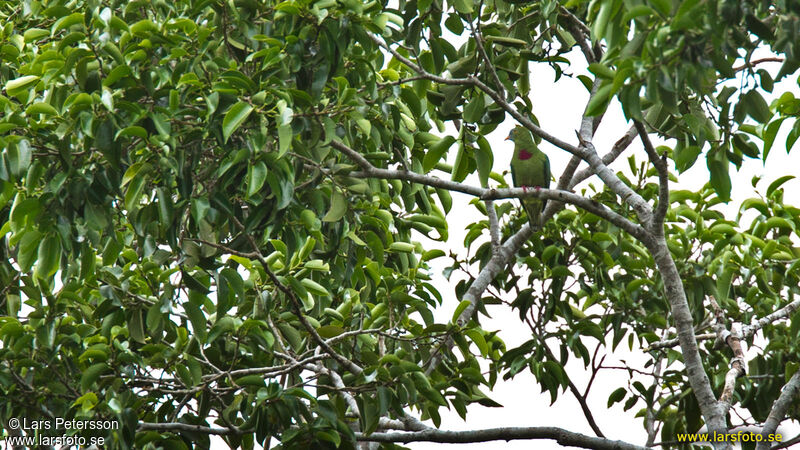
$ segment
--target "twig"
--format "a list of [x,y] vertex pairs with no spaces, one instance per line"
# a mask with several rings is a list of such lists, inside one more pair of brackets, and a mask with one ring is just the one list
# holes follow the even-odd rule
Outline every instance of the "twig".
[[154,430],[152,431],[171,432],[179,431],[194,432],[217,435],[228,435],[246,432],[243,430],[235,430],[228,428],[224,428],[212,427],[182,423],[156,423],[140,422],[137,427],[138,430],[143,431]]
[[746,62],[745,64],[733,68],[733,72],[738,72],[745,69],[751,68],[757,65],[762,63],[773,62],[784,62],[784,59],[779,57],[768,57]]
[[642,142],[650,160],[658,172],[659,184],[659,194],[657,207],[653,216],[651,226],[653,231],[658,234],[663,234],[663,225],[669,204],[669,172],[666,160],[666,156],[660,157],[657,153],[651,142],[643,124],[638,121],[634,121],[634,125]]

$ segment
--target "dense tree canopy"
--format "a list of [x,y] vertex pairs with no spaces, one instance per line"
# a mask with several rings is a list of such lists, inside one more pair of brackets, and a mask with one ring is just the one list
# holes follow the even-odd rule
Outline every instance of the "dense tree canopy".
[[[768,185],[757,183],[735,217],[725,217],[720,206],[731,200],[731,175],[750,158],[769,164],[769,151],[790,150],[800,135],[800,99],[775,82],[795,80],[800,61],[800,5],[792,0],[574,0],[564,1],[442,0],[130,1],[0,1],[0,237],[0,418],[6,437],[34,432],[8,427],[10,417],[117,420],[118,430],[75,431],[108,437],[108,448],[206,448],[215,434],[233,447],[350,448],[417,441],[476,442],[494,439],[555,439],[561,444],[589,448],[634,448],[675,442],[678,433],[706,429],[723,433],[744,422],[771,434],[783,420],[798,420],[800,317],[800,212],[783,193],[792,171]],[[472,404],[494,406],[492,387],[528,370],[553,400],[574,395],[596,437],[548,426],[448,433],[437,429],[445,412],[466,416]],[[620,402],[647,434],[647,443],[608,440],[585,402],[590,390],[563,367],[576,359],[594,379],[605,356],[634,349],[649,360],[623,377],[607,404]],[[567,167],[555,167],[552,189],[513,189],[499,158],[497,126],[524,125],[543,151],[571,154]],[[557,136],[540,127],[530,99],[533,66],[547,66],[557,81],[578,77],[589,94],[588,104],[574,104],[575,135]],[[448,241],[448,228],[465,226],[450,193],[467,193],[484,219],[467,225],[466,251],[430,250],[422,242]],[[502,332],[484,326],[488,308],[513,308],[532,334],[521,346],[506,346]],[[620,104],[628,123],[614,146],[603,148],[592,141],[608,107]],[[516,197],[548,199],[542,228],[534,234]],[[683,173],[698,163],[707,165],[709,183],[697,192],[673,188]],[[434,282],[433,259],[449,259],[446,274],[463,273],[467,282]],[[746,361],[741,345],[755,339],[761,351]],[[433,310],[444,302],[453,319],[435,321]]]

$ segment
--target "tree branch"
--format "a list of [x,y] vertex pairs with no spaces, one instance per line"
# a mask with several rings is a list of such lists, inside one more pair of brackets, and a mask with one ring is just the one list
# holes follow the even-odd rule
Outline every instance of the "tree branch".
[[[520,248],[533,234],[530,224],[526,223],[520,230],[504,242],[498,253],[494,254],[470,285],[462,299],[470,302],[457,319],[456,323],[460,326],[466,324],[476,308],[483,292],[497,275],[504,270]],[[427,365],[426,374],[430,374],[438,366],[442,359],[442,348],[451,348],[454,342],[449,336],[432,355]]]
[[528,129],[535,135],[540,137],[557,147],[576,155],[581,156],[582,152],[579,148],[551,135],[542,129],[531,120],[523,115],[510,104],[497,92],[475,77],[459,79],[451,79],[432,74],[428,72],[420,66],[390,47],[376,36],[369,34],[370,39],[380,47],[390,52],[393,56],[418,74],[426,79],[439,83],[451,85],[470,85],[476,87],[484,92],[488,95],[500,106],[520,123]]
[[559,5],[559,11],[562,16],[566,18],[569,24],[567,28],[570,33],[579,45],[585,57],[586,61],[590,64],[602,58],[602,50],[598,44],[594,49],[591,48],[589,38],[591,32],[589,28],[577,17],[573,13],[563,6]]
[[787,411],[792,402],[797,398],[800,393],[800,370],[797,370],[790,380],[784,386],[781,393],[778,398],[774,403],[772,408],[762,430],[763,441],[757,444],[757,450],[768,450],[770,447],[768,436],[775,433],[779,425],[784,419]]
[[449,431],[433,429],[415,432],[404,432],[374,433],[367,435],[356,433],[357,440],[366,441],[389,442],[403,442],[473,443],[500,440],[506,441],[517,440],[551,439],[557,441],[560,445],[591,449],[606,450],[646,450],[647,448],[621,441],[589,436],[555,427],[507,427],[464,431]]
[[[800,298],[781,308],[770,314],[759,319],[754,324],[742,326],[741,333],[742,339],[748,339],[765,326],[778,320],[787,318],[800,307]],[[647,351],[674,347],[678,345],[678,338],[673,338],[656,342],[643,350]],[[717,333],[708,333],[697,335],[697,340],[709,340],[717,338]]]
[[197,432],[216,435],[226,435],[237,434],[237,431],[232,429],[226,428],[212,427],[182,423],[172,422],[174,423],[156,423],[140,422],[137,427],[137,430],[142,431],[150,431],[148,430],[163,432],[179,432],[183,431],[190,432]]
[[490,240],[493,254],[500,252],[501,238],[501,232],[496,211],[492,200],[486,200],[485,203],[489,224]]
[[[571,378],[567,375],[568,386],[571,392],[579,404],[587,422],[597,436],[601,438],[605,438],[605,436],[600,429],[595,420],[591,410],[588,405],[585,395],[581,394],[581,393],[573,382]],[[533,334],[539,342],[541,347],[543,348],[547,356],[551,361],[555,362],[564,369],[563,363],[558,359],[556,357],[546,343],[544,338],[538,333],[534,331]],[[566,375],[566,370],[563,371]]]
[[480,11],[478,11],[477,16],[478,23],[476,27],[472,24],[472,20],[468,20],[468,24],[472,35],[476,42],[478,52],[488,68],[497,87],[497,91],[501,96],[505,97],[504,88],[494,66],[484,48],[485,42],[480,31]]
[[583,142],[582,147],[586,149],[586,155],[585,159],[589,164],[591,169],[605,184],[637,213],[640,223],[647,224],[651,222],[653,213],[651,207],[641,196],[628,186],[612,171],[602,161],[591,142]]
[[705,419],[709,431],[724,433],[726,429],[725,418],[715,398],[708,376],[705,372],[697,345],[692,314],[686,296],[680,274],[670,253],[663,233],[657,238],[644,243],[653,256],[656,266],[662,277],[666,297],[669,303],[676,329],[689,383],[693,390],[702,414]]
[[742,335],[744,339],[747,339],[754,335],[760,329],[769,324],[773,323],[778,320],[787,318],[800,308],[800,298],[775,311],[759,319],[754,324],[743,326],[742,329]]
[[740,333],[728,331],[725,325],[725,315],[723,310],[715,300],[711,297],[710,304],[714,312],[715,318],[714,328],[718,336],[718,342],[722,345],[726,342],[733,352],[734,357],[731,361],[730,368],[726,374],[725,380],[722,391],[719,398],[720,405],[724,410],[724,414],[728,414],[731,406],[731,402],[737,379],[746,373],[744,366],[744,354],[741,345],[741,338]]
[[352,158],[364,170],[360,172],[351,172],[347,176],[359,178],[397,179],[475,196],[483,200],[493,200],[505,198],[522,198],[531,197],[552,200],[572,204],[607,220],[640,240],[649,239],[649,235],[643,227],[634,223],[599,203],[593,200],[568,191],[545,189],[503,188],[483,188],[408,171],[376,168],[354,150],[336,140],[330,142],[331,146],[341,151]]
[[[632,125],[629,130],[618,140],[616,142],[608,153],[603,156],[602,161],[607,166],[614,162],[629,146],[637,134],[637,129]],[[566,189],[570,190],[582,182],[594,175],[594,173],[591,168],[585,168],[575,174]]]
[[[231,216],[232,219],[245,235],[255,251],[250,255],[255,256],[262,266],[265,272],[275,287],[281,291],[288,298],[296,316],[314,341],[328,354],[340,364],[355,374],[360,374],[363,370],[357,365],[334,350],[318,333],[302,312],[302,303],[296,296],[293,290],[285,285],[280,279],[270,268],[268,263],[261,253],[259,247],[250,233],[245,232],[245,228],[235,217]],[[231,251],[224,246],[219,246]]]
[[658,234],[663,234],[663,227],[664,221],[669,205],[669,171],[665,157],[660,157],[657,153],[650,140],[646,130],[642,123],[638,121],[634,121],[634,125],[643,144],[649,158],[651,162],[657,170],[659,181],[659,194],[657,207],[653,216],[651,225],[651,229]]

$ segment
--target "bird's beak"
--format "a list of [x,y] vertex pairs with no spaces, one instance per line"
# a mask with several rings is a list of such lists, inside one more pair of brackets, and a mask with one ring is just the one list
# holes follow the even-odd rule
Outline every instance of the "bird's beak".
[[507,140],[505,141],[511,140],[511,136],[510,135],[508,136],[503,140]]

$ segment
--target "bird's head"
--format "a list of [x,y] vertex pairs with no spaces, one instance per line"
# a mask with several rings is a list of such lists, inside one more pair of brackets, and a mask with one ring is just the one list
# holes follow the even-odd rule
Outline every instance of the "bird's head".
[[508,135],[505,140],[509,140],[513,142],[516,142],[521,139],[524,141],[524,137],[530,133],[523,127],[518,125],[511,129]]

